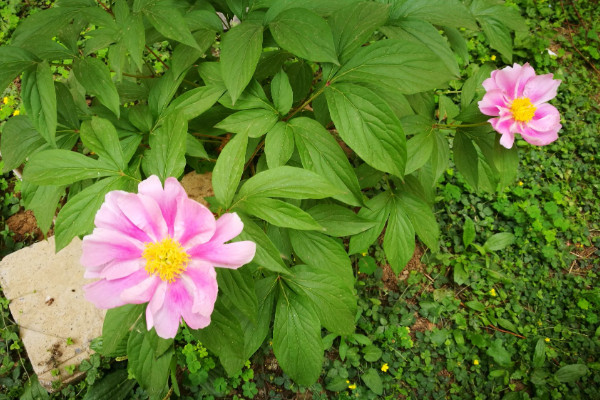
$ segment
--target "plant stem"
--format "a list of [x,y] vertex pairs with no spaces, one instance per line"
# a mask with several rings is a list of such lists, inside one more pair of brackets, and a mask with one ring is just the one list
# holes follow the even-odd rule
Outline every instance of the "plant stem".
[[469,124],[460,124],[456,125],[450,124],[435,124],[434,123],[433,128],[442,128],[453,129],[471,127],[475,127],[484,126],[488,124],[490,124],[486,121],[484,122]]

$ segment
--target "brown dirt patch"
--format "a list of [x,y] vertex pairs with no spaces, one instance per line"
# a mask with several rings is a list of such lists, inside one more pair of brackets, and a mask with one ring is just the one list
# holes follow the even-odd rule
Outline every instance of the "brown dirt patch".
[[436,325],[427,319],[419,316],[415,313],[416,320],[414,324],[410,327],[411,331],[411,333],[414,332],[422,332],[429,331],[433,330],[436,326]]
[[40,229],[38,228],[36,219],[32,211],[29,210],[25,211],[21,211],[7,219],[6,223],[9,228],[15,235],[15,241],[19,242],[24,241],[28,238],[34,237],[36,241],[42,240],[44,236]]
[[203,174],[198,174],[195,172],[190,172],[183,177],[181,183],[190,198],[201,203],[206,206],[210,205],[203,199],[206,197],[211,197],[215,195],[212,187],[212,173],[210,172]]

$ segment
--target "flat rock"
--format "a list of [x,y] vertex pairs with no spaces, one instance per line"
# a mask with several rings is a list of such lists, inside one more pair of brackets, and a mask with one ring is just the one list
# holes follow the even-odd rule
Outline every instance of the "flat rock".
[[[34,370],[43,386],[51,391],[53,381],[59,380],[66,384],[79,378],[83,373],[76,371],[73,375],[64,370],[66,366],[78,365],[92,353],[89,347],[91,340],[101,335],[105,311],[97,309],[93,304],[85,300],[82,287],[91,281],[83,278],[84,269],[79,262],[81,254],[81,241],[75,238],[71,244],[56,254],[54,238],[50,237],[47,241],[43,241],[8,255],[0,263],[0,283],[5,295],[10,301],[10,309],[14,319],[20,328],[20,335]],[[59,374],[53,377],[52,370],[58,370]]]

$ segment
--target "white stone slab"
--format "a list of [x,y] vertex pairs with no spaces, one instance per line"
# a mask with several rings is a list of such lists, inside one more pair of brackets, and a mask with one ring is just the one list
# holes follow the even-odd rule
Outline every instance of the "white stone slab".
[[[10,301],[10,308],[13,316],[20,329],[20,335],[34,370],[43,386],[51,390],[53,381],[60,379],[63,383],[68,383],[80,377],[82,373],[68,374],[64,368],[70,365],[79,365],[81,361],[88,358],[92,352],[89,348],[90,341],[100,335],[105,312],[98,309],[84,298],[82,286],[90,281],[83,278],[84,269],[79,263],[81,252],[81,241],[77,238],[68,246],[55,255],[54,237],[50,237],[47,241],[43,241],[8,255],[0,263],[0,283],[5,295]],[[61,373],[57,376],[51,375],[53,369],[58,369]],[[72,344],[68,345],[69,337]]]

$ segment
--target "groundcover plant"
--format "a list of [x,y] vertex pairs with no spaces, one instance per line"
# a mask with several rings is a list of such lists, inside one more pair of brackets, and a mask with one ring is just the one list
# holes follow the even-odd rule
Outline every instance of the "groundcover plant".
[[[6,172],[25,163],[22,188],[25,205],[34,211],[41,229],[47,232],[62,198],[54,229],[57,251],[76,237],[91,234],[95,225],[131,223],[130,229],[149,235],[141,254],[123,270],[114,267],[122,255],[115,250],[102,260],[82,260],[95,277],[121,279],[140,272],[151,277],[126,293],[107,291],[112,300],[96,350],[105,356],[127,357],[129,372],[152,399],[161,399],[170,390],[178,390],[172,337],[180,322],[188,322],[191,334],[218,357],[227,374],[236,374],[269,336],[273,338],[273,351],[283,371],[299,384],[310,385],[319,378],[324,354],[322,328],[338,336],[354,333],[357,303],[350,255],[364,252],[383,234],[384,255],[395,274],[400,272],[415,252],[415,235],[434,253],[438,250],[439,230],[433,210],[436,183],[447,168],[452,151],[455,165],[472,187],[490,192],[514,183],[518,165],[517,146],[511,146],[514,133],[532,136],[531,128],[553,139],[529,142],[538,146],[555,140],[560,124],[545,102],[554,96],[557,84],[546,75],[534,89],[526,90],[533,69],[517,64],[498,71],[483,63],[464,84],[458,102],[433,90],[448,88],[459,76],[459,63],[468,59],[466,42],[461,32],[480,30],[508,65],[512,60],[511,31],[525,26],[518,12],[494,0],[355,1],[275,0],[188,1],[150,0],[95,2],[91,0],[62,0],[20,22],[8,46],[0,47],[0,85],[3,89],[19,76],[25,114],[12,117],[4,127],[0,145]],[[218,224],[208,235],[201,231],[211,218],[193,218],[195,212],[176,213],[187,206],[162,206],[159,199],[126,206],[114,200],[149,184],[170,199],[183,196],[174,180],[191,170],[211,171],[215,197],[208,199]],[[214,249],[196,254],[201,267],[194,265],[194,248],[184,250],[175,231],[178,226],[197,230],[198,246],[214,241],[232,252]],[[167,333],[155,330],[162,305],[178,308]],[[210,290],[201,291],[183,277],[206,266]],[[510,233],[499,233],[483,244],[488,251],[501,249],[514,241]],[[97,211],[102,207],[123,212],[110,221]],[[218,221],[235,225],[234,234],[219,234]],[[84,241],[97,256],[102,250],[94,249],[94,233]],[[152,48],[158,42],[168,56],[163,60]],[[163,301],[154,309],[149,293]],[[531,73],[524,77],[509,72],[524,69]],[[202,310],[202,321],[194,320],[192,314]],[[179,285],[170,297],[165,294],[174,284]],[[109,249],[114,236],[101,243]],[[500,121],[488,123],[489,115],[499,117]],[[137,218],[125,208],[147,216]],[[250,258],[248,246],[257,247]]]

